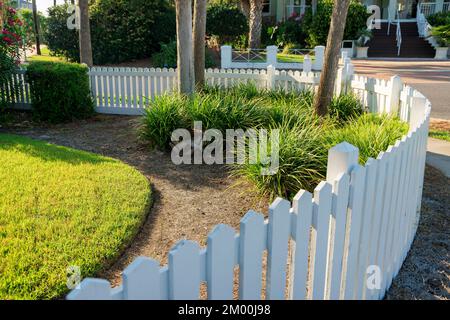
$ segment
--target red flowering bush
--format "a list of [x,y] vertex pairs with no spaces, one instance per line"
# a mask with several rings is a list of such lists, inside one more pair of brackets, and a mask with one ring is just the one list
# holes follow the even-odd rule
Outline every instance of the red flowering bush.
[[[22,20],[18,17],[16,10],[9,5],[7,1],[0,0],[0,87],[3,87],[5,83],[10,82],[11,76],[15,71],[20,62],[20,53],[19,48],[22,47],[23,27],[22,29],[23,24]],[[15,88],[10,86],[11,90],[5,91],[4,90],[0,91],[0,111],[11,101],[11,97],[15,94],[16,90],[19,90],[19,86],[16,84]]]
[[5,53],[14,60],[17,64],[20,63],[20,58],[19,49],[22,45],[23,31],[23,21],[19,17],[16,10],[3,1],[0,0],[1,27],[0,36],[0,50]]

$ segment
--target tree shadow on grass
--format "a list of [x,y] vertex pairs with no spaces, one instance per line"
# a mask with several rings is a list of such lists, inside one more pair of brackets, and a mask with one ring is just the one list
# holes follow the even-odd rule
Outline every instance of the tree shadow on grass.
[[7,151],[13,151],[25,154],[32,157],[39,158],[45,161],[65,162],[74,165],[89,163],[87,164],[112,163],[117,162],[117,160],[111,159],[87,152],[73,149],[66,147],[54,145],[49,143],[20,136],[5,134],[0,134],[0,151],[4,150]]

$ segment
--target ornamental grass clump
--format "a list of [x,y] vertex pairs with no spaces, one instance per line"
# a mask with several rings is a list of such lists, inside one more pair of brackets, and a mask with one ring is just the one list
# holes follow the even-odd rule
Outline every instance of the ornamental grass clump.
[[[277,130],[279,134],[279,160],[274,175],[263,175],[261,170],[267,168],[267,164],[260,160],[259,148],[256,152],[256,163],[244,163],[230,165],[232,174],[252,183],[258,191],[271,197],[280,196],[291,199],[301,188],[312,192],[319,182],[325,179],[326,173],[328,149],[346,140],[360,149],[360,163],[364,164],[369,157],[377,157],[379,153],[385,150],[408,132],[408,125],[396,118],[384,115],[367,114],[358,98],[351,94],[335,97],[329,107],[329,115],[325,117],[316,117],[313,107],[314,93],[307,91],[291,91],[258,89],[254,84],[244,84],[225,89],[218,87],[207,87],[195,95],[189,97],[173,96],[165,96],[157,98],[151,103],[143,119],[142,137],[151,141],[153,145],[161,149],[167,149],[170,145],[172,131],[176,128],[184,128],[193,131],[195,121],[202,121],[202,130],[217,129],[225,136],[226,129],[267,129],[269,136]],[[250,159],[255,153],[254,149],[246,148],[246,159]],[[272,150],[269,139],[268,153]]]

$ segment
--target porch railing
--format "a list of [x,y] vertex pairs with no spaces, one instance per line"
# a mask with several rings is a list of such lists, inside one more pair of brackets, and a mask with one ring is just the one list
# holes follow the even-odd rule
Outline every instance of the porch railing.
[[433,2],[428,2],[426,3],[420,3],[419,6],[421,13],[426,17],[435,13],[436,13],[437,3]]

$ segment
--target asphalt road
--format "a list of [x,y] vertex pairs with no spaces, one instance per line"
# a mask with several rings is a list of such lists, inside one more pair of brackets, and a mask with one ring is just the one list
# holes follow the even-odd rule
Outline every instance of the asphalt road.
[[450,61],[411,60],[352,60],[356,73],[374,77],[384,78],[387,79],[394,75],[399,75],[404,82],[416,88],[428,98],[432,104],[432,111],[431,116],[434,118],[450,120]]

